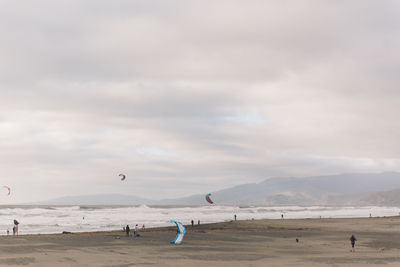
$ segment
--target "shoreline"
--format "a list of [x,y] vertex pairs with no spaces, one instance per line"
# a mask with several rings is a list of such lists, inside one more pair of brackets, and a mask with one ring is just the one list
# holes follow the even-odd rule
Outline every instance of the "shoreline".
[[169,223],[170,219],[177,220],[188,226],[193,219],[197,225],[198,220],[203,224],[229,221],[234,219],[235,214],[239,220],[281,219],[282,213],[285,220],[300,219],[308,218],[312,219],[327,218],[368,218],[371,213],[374,216],[396,216],[400,213],[400,208],[389,208],[371,207],[357,208],[353,207],[343,208],[311,207],[288,207],[284,208],[272,207],[267,208],[259,207],[238,209],[230,207],[212,206],[205,206],[192,209],[187,207],[180,209],[162,209],[127,207],[120,209],[116,209],[104,207],[99,207],[99,209],[80,209],[79,207],[57,208],[53,207],[48,209],[33,207],[33,210],[27,209],[3,209],[0,224],[0,235],[5,235],[8,228],[12,234],[12,219],[20,220],[19,231],[20,235],[43,234],[56,234],[64,231],[71,232],[88,232],[120,230],[127,224],[131,226],[145,224],[148,230],[152,227],[166,227],[174,225]]
[[[315,220],[318,221],[322,221],[349,220],[375,219],[399,219],[400,222],[400,216],[378,216],[374,217],[357,217],[335,218],[298,218],[290,219],[292,218],[278,219],[254,219],[236,220],[238,221],[231,220],[227,220],[219,222],[203,223],[200,226],[195,223],[193,228],[192,228],[190,224],[183,225],[188,229],[197,229],[204,228],[208,230],[217,229],[218,225],[222,225],[228,223],[253,222],[262,222],[266,223],[275,224],[275,222],[292,221],[292,222],[311,221]],[[107,230],[85,231],[69,231],[53,233],[32,233],[20,234],[13,236],[30,236],[63,235],[73,235],[96,234],[107,234],[126,233],[122,229],[120,230]],[[172,225],[170,226],[148,227],[143,232],[156,232],[171,231],[176,229],[176,226]],[[12,233],[9,235],[0,235],[1,238],[6,236],[13,237]],[[140,227],[139,232],[143,231]],[[132,227],[130,231],[133,231]]]
[[[273,224],[276,222],[290,221],[295,222],[308,221],[312,221],[314,220],[319,221],[352,220],[375,219],[399,219],[400,223],[400,215],[398,216],[387,216],[365,217],[355,217],[333,218],[295,218],[273,219],[248,219],[233,221],[235,220],[227,220],[219,222],[202,223],[201,225],[194,224],[194,228],[189,224],[182,224],[188,229],[204,228],[210,230],[214,228],[218,228],[218,225],[229,223],[252,222],[261,222]],[[103,234],[122,233],[126,233],[122,229],[120,230],[107,230],[85,231],[66,231],[67,233],[60,232],[54,233],[34,233],[20,234],[14,236],[33,236],[56,235],[68,235],[97,234]],[[171,224],[171,226],[145,227],[147,228],[143,232],[153,232],[168,231],[175,230],[177,227]],[[0,237],[9,236],[13,236],[11,232],[10,235],[0,235]],[[140,227],[139,232],[143,231]],[[133,231],[132,227],[130,231]]]

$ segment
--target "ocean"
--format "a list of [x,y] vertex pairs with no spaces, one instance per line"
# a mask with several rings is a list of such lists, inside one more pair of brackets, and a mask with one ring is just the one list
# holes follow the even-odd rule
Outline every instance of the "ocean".
[[400,215],[400,207],[331,207],[313,206],[309,207],[289,206],[272,207],[268,206],[220,206],[216,205],[179,207],[175,206],[151,206],[142,205],[138,206],[0,206],[0,235],[7,235],[7,228],[12,234],[13,219],[20,221],[19,234],[33,234],[60,233],[64,231],[77,232],[83,232],[113,230],[122,230],[122,226],[129,224],[132,229],[136,223],[141,227],[144,223],[147,228],[173,225],[168,220],[175,220],[189,225],[193,219],[197,225],[199,219],[202,224],[207,223],[220,222],[233,220],[235,213],[238,220],[259,219],[281,219],[281,213],[285,219],[314,218],[338,218],[369,217],[371,213],[372,217],[395,216]]

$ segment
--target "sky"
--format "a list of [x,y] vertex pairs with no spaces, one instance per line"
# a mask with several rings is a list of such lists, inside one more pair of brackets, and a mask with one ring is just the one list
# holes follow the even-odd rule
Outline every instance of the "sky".
[[[206,1],[147,1],[96,1],[20,1],[0,0],[0,166],[1,184],[12,187],[12,195],[0,197],[1,203],[18,203],[43,200],[69,195],[116,193],[155,199],[170,198],[210,192],[245,183],[255,183],[271,177],[298,177],[355,172],[400,171],[400,87],[400,15],[400,3],[396,1],[297,1]],[[119,173],[127,174],[126,181],[120,181]]]

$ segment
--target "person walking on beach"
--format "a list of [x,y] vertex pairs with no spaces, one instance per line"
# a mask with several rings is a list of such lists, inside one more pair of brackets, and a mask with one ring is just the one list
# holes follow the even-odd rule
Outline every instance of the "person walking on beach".
[[13,235],[17,234],[18,236],[18,226],[19,222],[18,221],[14,219],[14,220]]
[[191,225],[193,229],[194,226],[194,220],[191,220]]
[[130,234],[130,228],[128,224],[125,228],[126,234],[126,236],[129,236]]
[[357,240],[353,234],[350,239],[352,248],[352,250],[350,251],[354,252],[355,250],[355,241],[357,241]]
[[234,221],[238,220],[237,219],[237,215],[235,213],[234,217]]

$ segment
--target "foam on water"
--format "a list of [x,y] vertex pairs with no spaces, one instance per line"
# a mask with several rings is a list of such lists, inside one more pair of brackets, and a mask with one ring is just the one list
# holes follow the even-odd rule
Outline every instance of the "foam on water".
[[13,219],[20,221],[19,234],[58,233],[65,231],[78,232],[110,230],[118,230],[128,224],[132,227],[137,223],[140,227],[143,223],[148,227],[171,226],[169,220],[173,219],[189,225],[192,219],[197,223],[198,219],[203,223],[208,223],[232,220],[235,213],[240,220],[253,219],[280,219],[283,213],[285,219],[312,218],[345,218],[358,217],[381,216],[396,216],[400,214],[400,208],[396,207],[327,207],[315,206],[309,207],[291,206],[269,207],[262,206],[256,207],[214,206],[179,207],[173,206],[150,206],[143,205],[139,206],[0,206],[0,234],[5,235],[8,228],[12,233]]

